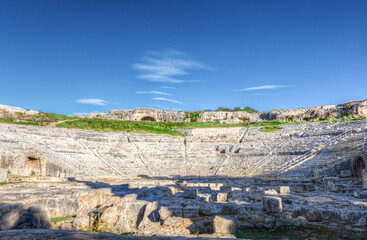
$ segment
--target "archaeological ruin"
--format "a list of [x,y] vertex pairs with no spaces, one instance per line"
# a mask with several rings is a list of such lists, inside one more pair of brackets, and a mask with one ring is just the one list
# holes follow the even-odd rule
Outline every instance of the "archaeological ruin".
[[[346,112],[362,118],[336,122],[306,122],[282,125],[278,131],[260,131],[260,127],[245,126],[241,127],[179,129],[183,136],[175,136],[162,134],[124,132],[105,132],[49,126],[34,126],[0,123],[0,184],[0,234],[0,239],[183,239],[190,237],[202,239],[233,238],[248,238],[259,232],[266,232],[278,239],[364,239],[367,235],[367,122],[367,108],[366,99],[338,105],[308,109],[269,111],[265,113],[226,112],[203,112],[198,121],[255,121],[275,120],[287,121],[291,118],[301,120],[331,116],[340,117]],[[150,109],[117,110],[94,117],[138,121],[186,121],[185,112],[173,112]]]

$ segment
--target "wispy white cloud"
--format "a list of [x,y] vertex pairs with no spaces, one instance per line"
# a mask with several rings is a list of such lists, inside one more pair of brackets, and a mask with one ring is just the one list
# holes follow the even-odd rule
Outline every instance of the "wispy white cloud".
[[160,86],[161,88],[168,89],[177,89],[175,87],[169,86]]
[[277,89],[282,88],[293,87],[295,86],[287,85],[263,85],[261,86],[251,87],[239,90],[234,90],[237,91],[247,91],[262,90],[266,90]]
[[107,103],[108,102],[102,99],[79,99],[75,101],[82,104],[85,104],[96,105],[105,106]]
[[140,94],[156,94],[160,95],[173,96],[173,94],[163,92],[159,91],[138,91],[135,93]]
[[184,104],[182,102],[172,99],[163,98],[159,97],[155,98],[152,99],[154,100],[166,101],[179,104]]
[[181,78],[182,76],[189,75],[191,70],[210,70],[211,68],[205,64],[196,60],[192,59],[189,55],[180,51],[174,50],[165,50],[163,51],[148,51],[143,59],[143,63],[132,64],[133,68],[138,71],[142,73],[138,75],[138,78],[144,79],[153,82],[181,83],[188,82],[198,82],[204,80],[186,80]]

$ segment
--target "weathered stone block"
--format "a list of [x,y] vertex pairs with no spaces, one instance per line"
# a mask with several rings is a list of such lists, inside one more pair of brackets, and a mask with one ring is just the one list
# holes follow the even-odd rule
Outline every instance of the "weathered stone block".
[[267,191],[266,189],[264,193],[270,195],[278,195],[278,192],[274,189],[268,189]]
[[357,198],[367,199],[367,191],[354,191],[353,196]]
[[367,216],[360,218],[357,223],[356,226],[363,227],[367,227]]
[[23,216],[20,220],[20,225],[18,225],[18,228],[30,228],[47,229],[51,229],[52,225],[51,221],[51,217],[49,212],[46,207],[40,206],[31,206],[24,212]]
[[23,212],[23,206],[20,202],[19,204],[10,205],[6,204],[1,204],[0,207],[0,230],[9,230],[17,226],[18,222],[19,222]]
[[363,184],[363,188],[367,189],[367,169],[363,169],[365,170],[362,170]]
[[195,218],[199,216],[199,207],[186,207],[184,208],[183,209],[183,217],[186,218]]
[[351,170],[341,170],[340,173],[341,177],[345,178],[353,176],[352,175],[352,174]]
[[289,195],[290,193],[290,187],[288,186],[280,186],[279,190],[279,194],[284,195]]
[[335,192],[343,192],[344,190],[344,186],[340,184],[337,184],[329,186],[330,191]]
[[303,193],[305,190],[305,186],[302,184],[298,184],[294,186],[293,185],[293,190],[298,193]]
[[262,189],[250,189],[249,191],[249,195],[250,199],[257,201],[261,201],[264,195],[264,190]]
[[335,184],[336,180],[340,179],[337,177],[325,177],[327,178],[323,178],[323,180],[326,184],[327,188],[328,187]]
[[185,189],[183,193],[183,197],[186,198],[195,198],[197,195],[197,189]]
[[199,208],[199,215],[202,216],[211,216],[213,213],[212,209],[208,206],[204,206],[206,205],[202,206]]
[[235,215],[237,210],[237,205],[234,203],[227,203],[229,204],[224,204],[222,207],[222,211],[221,211],[223,215]]
[[217,194],[217,202],[227,202],[228,198],[228,193],[222,192],[218,193]]
[[313,172],[314,177],[317,178],[330,177],[335,175],[334,169],[330,168],[325,168],[327,169],[314,169]]
[[0,182],[7,182],[7,176],[8,170],[6,169],[0,168]]
[[183,207],[179,206],[170,206],[169,209],[172,213],[172,217],[183,217]]
[[318,221],[322,221],[323,217],[322,212],[319,210],[315,208],[302,208],[301,211],[302,214],[308,221],[313,222]]
[[173,215],[171,210],[169,208],[162,206],[161,206],[159,211],[160,219],[164,221],[165,220]]
[[263,199],[263,208],[266,212],[271,213],[281,213],[282,211],[282,199],[278,197],[273,197],[265,196]]
[[220,187],[220,191],[225,192],[231,192],[232,191],[232,187],[227,185],[222,186]]
[[227,185],[223,185],[225,186],[220,186],[220,190],[221,192],[225,192],[228,193],[228,198],[231,198],[232,196],[232,187]]
[[234,234],[236,230],[235,223],[236,225],[236,221],[234,216],[224,216],[218,215],[214,217],[213,223],[214,233],[225,234]]
[[304,185],[304,189],[307,191],[315,191],[315,186],[311,183],[307,183],[305,184]]

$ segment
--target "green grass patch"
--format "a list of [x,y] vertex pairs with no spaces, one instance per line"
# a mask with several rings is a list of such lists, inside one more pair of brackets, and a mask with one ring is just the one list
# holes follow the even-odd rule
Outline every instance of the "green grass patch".
[[66,122],[58,124],[57,127],[83,129],[107,132],[115,131],[130,132],[152,133],[157,134],[167,134],[175,136],[184,136],[183,134],[176,131],[176,129],[210,128],[237,127],[261,127],[259,131],[270,132],[283,129],[279,126],[287,124],[295,124],[306,123],[311,124],[317,122],[339,122],[351,120],[350,118],[346,119],[332,119],[328,121],[315,121],[309,122],[305,121],[293,122],[269,121],[261,122],[252,122],[230,123],[208,122],[160,122],[138,121],[132,121],[116,120],[97,118],[76,118],[76,120]]
[[46,116],[51,120],[55,122],[59,121],[68,120],[74,120],[79,118],[75,116],[73,116],[66,115],[51,113],[46,113]]
[[74,121],[71,121],[58,124],[57,127],[70,128],[86,129],[91,130],[108,132],[112,131],[135,132],[139,132],[161,134],[167,134],[175,136],[182,136],[184,135],[174,130],[179,129],[209,128],[222,127],[250,127],[267,126],[287,124],[289,122],[270,121],[266,122],[248,123],[239,123],[227,124],[215,122],[159,122],[137,121],[131,121],[115,120],[95,118],[81,118]]
[[51,218],[51,222],[55,224],[55,223],[69,219],[72,219],[76,217],[74,216],[67,216],[63,217],[57,217]]
[[21,125],[29,125],[38,126],[39,124],[35,122],[28,122],[18,121],[7,119],[1,119],[0,117],[0,123],[18,124]]
[[277,125],[272,126],[270,125],[266,125],[268,126],[261,127],[259,130],[259,131],[268,132],[276,131],[282,129],[282,128]]
[[0,186],[3,185],[7,185],[9,183],[5,182],[0,182]]
[[111,120],[95,118],[84,118],[73,121],[65,122],[57,125],[57,127],[72,128],[84,129],[100,131],[109,132],[113,131],[134,132],[154,133],[159,134],[168,134],[176,136],[180,136],[184,135],[173,130],[174,125],[170,123],[158,122],[145,122],[131,121]]

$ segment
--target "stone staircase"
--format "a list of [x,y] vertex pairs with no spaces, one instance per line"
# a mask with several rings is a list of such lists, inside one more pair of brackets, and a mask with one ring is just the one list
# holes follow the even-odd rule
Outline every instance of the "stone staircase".
[[339,134],[328,139],[321,144],[315,147],[304,154],[296,158],[291,161],[287,162],[280,166],[275,167],[274,172],[279,175],[284,173],[290,170],[295,168],[300,165],[310,160],[316,156],[321,150],[330,144],[336,144],[344,140],[349,137],[352,133],[352,129],[350,128],[351,129],[347,129]]

